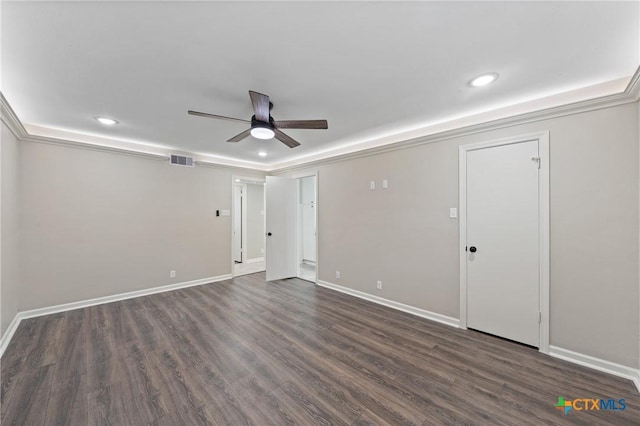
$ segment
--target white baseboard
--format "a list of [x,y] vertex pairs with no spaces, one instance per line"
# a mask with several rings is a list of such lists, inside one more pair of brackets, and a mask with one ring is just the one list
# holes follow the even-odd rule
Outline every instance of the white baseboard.
[[53,306],[49,307],[41,308],[20,312],[22,319],[41,316],[61,312],[102,304],[139,297],[159,293],[195,286],[231,279],[231,275],[227,274],[219,276],[201,279],[145,289],[113,295]]
[[587,355],[551,345],[549,352],[550,356],[600,371],[620,377],[632,380],[640,393],[640,369],[637,369]]
[[14,317],[11,322],[9,326],[5,331],[0,340],[0,358],[1,358],[6,348],[11,340],[17,329],[19,325],[21,320],[19,311]]
[[265,260],[265,258],[264,257],[261,257],[257,258],[247,259],[245,263],[249,264],[251,263],[255,263],[264,262]]
[[458,328],[459,326],[459,320],[455,318],[436,313],[387,299],[376,296],[356,290],[320,280],[316,282],[320,286],[347,294],[372,302],[424,318]]
[[25,319],[78,309],[103,304],[159,293],[226,280],[233,277],[229,274],[219,276],[178,283],[117,294],[47,307],[18,312],[2,337],[0,344],[0,358],[3,355],[20,322]]

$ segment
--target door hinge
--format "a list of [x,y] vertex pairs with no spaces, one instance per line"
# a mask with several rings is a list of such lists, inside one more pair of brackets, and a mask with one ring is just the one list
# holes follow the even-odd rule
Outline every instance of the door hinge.
[[538,156],[534,157],[531,158],[532,161],[537,163],[537,164],[539,170],[541,166],[541,158]]
[[539,313],[539,318],[538,320],[539,324],[540,324],[542,320],[542,315],[540,311]]

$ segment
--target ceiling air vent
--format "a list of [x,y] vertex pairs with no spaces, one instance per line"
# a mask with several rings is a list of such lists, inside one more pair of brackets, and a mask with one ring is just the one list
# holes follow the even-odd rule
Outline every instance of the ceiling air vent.
[[194,162],[192,157],[181,156],[175,155],[171,155],[170,162],[171,165],[194,167]]

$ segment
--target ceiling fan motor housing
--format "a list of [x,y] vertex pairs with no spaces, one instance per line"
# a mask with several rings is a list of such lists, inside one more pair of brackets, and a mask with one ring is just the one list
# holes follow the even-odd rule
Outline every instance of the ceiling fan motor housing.
[[273,119],[270,115],[269,120],[269,122],[259,121],[261,120],[256,119],[254,114],[251,119],[251,128],[261,127],[263,128],[267,128],[273,130],[275,126],[273,124]]

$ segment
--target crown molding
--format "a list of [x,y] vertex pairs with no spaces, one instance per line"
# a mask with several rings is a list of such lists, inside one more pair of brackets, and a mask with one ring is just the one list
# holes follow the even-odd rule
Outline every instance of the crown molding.
[[8,128],[14,135],[19,140],[23,139],[29,135],[19,119],[6,99],[0,91],[0,119]]
[[640,96],[640,65],[634,74],[631,78],[624,92],[628,96],[633,96],[637,101]]
[[28,135],[19,139],[22,141],[62,146],[76,148],[85,150],[106,152],[110,153],[128,155],[162,161],[169,161],[170,157],[167,155],[157,154],[122,148],[106,146],[55,138],[43,136],[32,135],[26,134]]
[[206,161],[200,160],[196,160],[194,165],[205,167],[227,170],[240,173],[247,173],[255,175],[256,173],[262,176],[266,175],[266,171],[262,169],[255,168],[248,168],[217,163],[213,162]]
[[637,102],[639,98],[640,86],[640,68],[639,66],[623,92],[539,110],[488,121],[422,136],[411,138],[405,140],[367,149],[309,161],[303,163],[287,165],[287,163],[282,163],[273,167],[268,173],[276,175],[356,158],[360,158],[401,149],[449,140],[455,138],[546,120],[566,116]]

